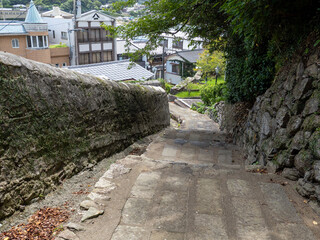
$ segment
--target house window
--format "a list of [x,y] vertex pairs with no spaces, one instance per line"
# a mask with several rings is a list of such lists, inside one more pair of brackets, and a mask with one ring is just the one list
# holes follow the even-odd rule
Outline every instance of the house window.
[[27,46],[28,48],[32,48],[32,46],[31,37],[29,36],[27,36]]
[[12,39],[12,48],[19,48],[19,40],[17,39]]
[[38,36],[38,46],[39,48],[43,48],[44,47],[44,43],[43,38],[42,36]]
[[161,46],[165,45],[163,46],[166,48],[168,48],[168,39],[162,40],[164,41],[164,45],[162,41]]
[[55,64],[56,67],[60,67],[59,66],[58,62],[57,64]]
[[48,43],[47,36],[27,36],[27,47],[30,48],[46,48],[48,47]]
[[179,64],[172,64],[172,72],[178,74],[179,74]]
[[55,30],[53,30],[52,34],[53,32],[53,38],[55,38]]
[[110,34],[109,31],[107,31],[103,30],[102,33],[102,40],[105,41],[112,41],[113,39],[107,36],[111,35]]
[[47,36],[44,36],[44,46],[47,47],[48,47],[48,40]]
[[179,49],[183,49],[183,41],[173,41],[173,43],[172,47],[175,48]]
[[80,66],[82,64],[89,64],[89,53],[82,53],[84,54],[79,54],[79,62]]
[[94,52],[96,53],[92,53],[92,63],[97,63],[101,62],[101,52]]
[[113,61],[112,60],[112,51],[104,51],[103,54],[103,62]]
[[126,54],[117,54],[117,60],[124,60],[129,58],[130,57]]
[[68,66],[67,65],[66,63],[62,63],[63,68],[64,66]]
[[77,34],[77,39],[79,43],[86,42],[88,42],[88,30],[84,29],[84,31],[78,31]]
[[37,36],[32,36],[32,48],[38,48]]
[[68,39],[67,34],[67,32],[61,32],[61,39],[66,39],[67,40]]
[[89,35],[90,41],[101,41],[100,34],[100,29],[91,29],[89,33],[90,37]]

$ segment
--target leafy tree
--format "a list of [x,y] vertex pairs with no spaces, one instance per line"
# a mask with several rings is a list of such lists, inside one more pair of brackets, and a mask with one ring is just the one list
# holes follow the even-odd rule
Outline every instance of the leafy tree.
[[206,49],[200,56],[200,57],[198,60],[196,65],[200,68],[204,76],[210,76],[215,75],[216,71],[216,67],[220,68],[219,69],[219,73],[222,74],[224,73],[225,69],[225,60],[223,52],[219,51],[215,51],[211,53],[210,52],[210,51]]
[[[96,0],[94,2],[90,0],[82,0],[81,3],[81,9],[83,13],[91,10],[98,9],[99,9],[101,5],[102,5],[100,1]],[[61,9],[68,12],[73,12],[73,0],[68,0],[61,5]]]
[[[149,40],[144,50],[146,53],[160,45],[163,39],[161,36],[162,33],[170,34],[174,36],[177,32],[182,31],[188,33],[190,40],[200,36],[204,39],[205,43],[213,43],[216,38],[219,38],[226,33],[225,29],[227,29],[226,16],[220,9],[222,1],[215,0],[211,1],[207,0],[149,0],[145,2],[147,14],[134,21],[129,22],[128,24],[119,26],[115,28],[111,26],[107,27],[114,35],[129,41],[138,36],[146,36]],[[115,12],[127,6],[132,5],[137,1],[133,0],[128,0],[127,2],[121,1],[114,3]]]
[[[112,35],[121,37],[129,41],[138,36],[146,36],[149,40],[145,48],[138,51],[138,54],[147,53],[159,45],[162,40],[161,33],[174,34],[180,31],[186,32],[190,38],[200,37],[204,40],[204,44],[211,47],[211,50],[216,50],[224,51],[227,60],[226,75],[226,82],[229,92],[228,100],[233,102],[238,101],[253,101],[257,95],[262,94],[270,85],[275,73],[275,65],[281,65],[296,48],[305,36],[315,30],[319,31],[320,21],[319,0],[296,0],[290,1],[282,0],[178,0],[149,0],[145,1],[147,15],[129,23],[115,28],[111,26],[106,27]],[[134,4],[135,0],[119,1],[114,4],[115,10]]]

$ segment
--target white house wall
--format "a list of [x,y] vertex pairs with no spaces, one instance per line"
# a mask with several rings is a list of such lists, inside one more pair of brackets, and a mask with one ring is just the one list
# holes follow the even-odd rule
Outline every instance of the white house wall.
[[177,84],[181,82],[182,80],[181,76],[174,74],[166,72],[165,73],[165,78],[168,82],[176,85]]
[[111,22],[115,20],[113,19],[108,17],[99,12],[93,11],[92,12],[85,15],[79,18],[78,17],[78,21],[92,21],[90,22],[94,21],[93,18],[94,20],[93,16],[96,14],[100,17],[95,21],[99,22],[103,21],[104,22]]
[[101,43],[96,43],[98,44],[92,44],[91,47],[92,51],[101,51]]
[[112,50],[112,43],[103,43],[103,46],[104,50]]
[[[53,45],[54,44],[61,44],[59,43],[67,44],[70,48],[70,42],[73,43],[74,41],[73,33],[72,35],[71,33],[70,39],[62,39],[61,36],[61,32],[66,32],[67,34],[67,38],[69,38],[68,30],[71,29],[73,29],[73,26],[72,19],[54,18],[46,17],[42,17],[43,21],[47,23],[48,23],[49,37],[49,44]],[[55,34],[55,39],[53,36],[53,30]]]
[[78,27],[88,27],[88,22],[79,21],[78,23]]
[[79,52],[88,52],[90,50],[89,45],[90,44],[79,44]]

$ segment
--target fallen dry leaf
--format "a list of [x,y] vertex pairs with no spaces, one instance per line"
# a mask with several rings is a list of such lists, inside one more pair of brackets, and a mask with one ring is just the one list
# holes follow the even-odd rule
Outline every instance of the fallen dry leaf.
[[318,222],[314,221],[313,222],[314,225],[318,225]]
[[308,201],[306,200],[303,201],[304,203],[308,203]]
[[54,237],[54,233],[58,232],[63,230],[61,223],[67,220],[69,216],[69,212],[65,209],[59,208],[50,208],[46,207],[41,209],[31,216],[28,221],[28,224],[21,224],[13,227],[9,230],[0,234],[0,239],[9,240],[13,240],[17,239],[22,240],[52,240]]

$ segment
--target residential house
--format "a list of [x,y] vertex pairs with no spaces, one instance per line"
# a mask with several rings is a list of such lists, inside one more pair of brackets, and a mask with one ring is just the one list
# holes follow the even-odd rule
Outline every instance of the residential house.
[[29,8],[24,22],[13,22],[15,23],[8,22],[0,23],[0,51],[3,51],[15,54],[26,58],[45,63],[52,64],[56,66],[63,66],[69,65],[69,51],[67,48],[58,50],[54,49],[49,49],[48,38],[48,27],[47,23],[43,22],[37,9],[32,0],[31,0]]
[[196,63],[200,56],[200,55],[203,51],[203,49],[197,49],[199,50],[195,50],[183,51],[177,52],[167,57],[166,61],[166,65],[165,80],[173,84],[177,84],[182,81],[183,78],[191,76]]
[[62,11],[57,9],[53,10],[50,14],[48,11],[45,15],[51,17],[43,17],[43,20],[48,23],[49,31],[49,42],[53,44],[66,43],[70,48],[70,57],[71,65],[78,65],[95,63],[113,61],[117,59],[117,43],[115,39],[108,37],[108,32],[100,26],[103,24],[108,25],[115,25],[115,19],[107,15],[96,10],[94,10],[81,14],[81,6],[77,6],[77,11],[76,18],[71,19],[68,17],[66,18]]
[[[202,49],[202,44],[203,40],[200,38],[193,39],[194,43],[192,43],[185,32],[179,32],[173,35],[171,34],[162,34],[164,41],[162,46],[160,46],[151,52],[151,57],[147,60],[149,68],[155,73],[155,78],[164,78],[163,74],[166,70],[166,66],[165,62],[167,57],[172,54],[177,52],[184,51],[188,51],[196,49]],[[132,42],[136,47],[141,48],[145,47],[148,40],[144,37],[139,37]]]
[[146,69],[135,63],[132,64],[129,60],[124,60],[120,61],[104,62],[93,64],[73,66],[68,67],[68,69],[82,73],[90,74],[101,78],[108,79],[114,81],[127,81],[131,80],[136,81],[143,81],[148,80],[153,78],[154,74]]
[[[126,41],[123,39],[117,39],[117,60],[122,60],[129,59],[128,52],[131,53],[133,53],[140,49],[138,48],[140,47],[136,46],[134,42],[131,42],[127,45]],[[145,68],[148,68],[149,63],[146,55],[142,55],[144,56],[141,56],[134,62]]]
[[52,45],[57,44],[61,44],[59,43],[65,44],[69,47],[73,47],[72,46],[74,42],[74,32],[72,31],[73,27],[74,24],[72,19],[67,19],[59,17],[42,17],[42,20],[48,24],[49,40],[49,44]]
[[68,19],[72,19],[74,15],[61,10],[59,7],[55,6],[53,6],[53,9],[46,12],[44,12],[40,15],[43,17],[58,18]]
[[15,19],[16,20],[21,20],[25,19],[27,11],[27,9],[25,5],[14,5],[13,8],[0,8],[0,19],[3,20]]
[[102,24],[115,26],[116,22],[115,19],[97,10],[93,10],[82,14],[78,17],[76,19],[75,27],[76,31],[75,44],[75,65],[89,64],[94,63],[114,61],[117,59],[117,54],[116,39],[111,38],[107,35],[109,34],[105,29],[101,27]]

